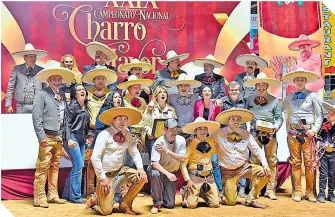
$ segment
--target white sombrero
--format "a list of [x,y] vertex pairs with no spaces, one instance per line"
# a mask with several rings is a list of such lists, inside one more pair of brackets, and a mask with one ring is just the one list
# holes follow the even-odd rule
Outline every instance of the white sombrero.
[[136,59],[132,59],[130,63],[124,64],[119,67],[120,69],[120,70],[128,72],[129,71],[133,68],[135,67],[139,67],[142,68],[142,71],[148,71],[153,68],[152,67],[151,64],[144,62],[140,62],[138,59],[134,58]]
[[94,41],[95,42],[91,42],[86,45],[86,50],[88,54],[91,58],[95,60],[96,51],[100,51],[107,55],[107,62],[110,62],[117,59],[118,57],[115,51],[106,45],[102,43]]
[[23,51],[18,51],[11,54],[18,57],[22,57],[29,54],[33,54],[36,55],[36,58],[42,58],[48,55],[48,52],[44,50],[35,49],[33,45],[31,43],[27,43],[25,46],[25,47]]
[[118,107],[120,108],[115,108],[109,109],[105,111],[100,114],[99,119],[100,121],[107,125],[112,125],[112,121],[115,117],[120,116],[127,116],[128,118],[128,126],[130,126],[138,124],[142,119],[142,114],[137,110],[132,108],[122,107]]
[[307,35],[303,34],[301,34],[298,39],[295,40],[288,45],[288,48],[291,50],[298,51],[300,50],[299,46],[301,45],[305,45],[306,44],[311,45],[311,47],[316,47],[320,45],[321,43],[319,41],[310,39],[309,38]]
[[319,75],[311,71],[306,70],[300,67],[299,68],[295,70],[297,71],[290,72],[286,74],[282,77],[282,81],[284,81],[286,83],[293,83],[294,79],[298,77],[304,77],[306,78],[308,83],[319,80],[320,79]]
[[50,76],[57,75],[61,76],[62,78],[62,82],[65,83],[71,83],[74,81],[75,77],[74,73],[70,70],[64,67],[62,67],[60,66],[60,62],[53,60],[48,60],[44,66],[45,68],[37,73],[36,76],[37,79],[41,82],[47,83],[47,79],[48,80]]
[[264,72],[260,72],[257,76],[257,78],[248,80],[244,82],[244,86],[250,87],[254,87],[257,83],[266,83],[270,86],[268,87],[278,86],[282,83],[278,80],[273,78],[267,78],[267,76]]
[[195,134],[195,130],[199,127],[207,127],[208,129],[208,133],[212,133],[218,130],[220,126],[221,125],[217,122],[213,121],[207,121],[202,117],[197,117],[194,122],[188,124],[183,127],[182,130],[184,133],[191,134]]
[[236,58],[236,62],[237,64],[245,67],[247,62],[248,61],[252,61],[257,63],[257,68],[261,68],[268,67],[268,64],[266,60],[260,57],[253,53],[251,54],[243,54],[237,57]]
[[162,60],[161,59],[160,64],[165,65],[166,65],[171,61],[175,59],[180,59],[180,61],[182,61],[188,58],[189,57],[189,53],[185,53],[181,54],[178,55],[174,50],[170,50],[169,52],[168,50],[166,57],[167,55],[167,59],[166,60]]
[[215,59],[213,55],[211,54],[210,54],[205,57],[207,58],[196,58],[193,62],[194,64],[198,66],[203,67],[204,63],[207,63],[212,65],[216,68],[221,68],[225,65],[223,63]]
[[134,75],[130,75],[128,79],[129,80],[118,85],[117,86],[118,89],[126,89],[130,86],[138,84],[141,85],[141,89],[152,86],[153,82],[152,80],[148,79],[140,79],[136,76]]
[[95,77],[100,76],[104,76],[106,79],[106,85],[115,83],[117,81],[118,77],[117,73],[115,71],[108,69],[103,69],[99,68],[97,69],[93,69],[85,73],[82,77],[82,81],[83,81],[90,84],[94,84],[93,80],[94,80]]
[[203,84],[199,81],[190,79],[185,73],[183,73],[179,75],[178,80],[175,80],[166,82],[166,86],[170,86],[171,87],[176,86],[182,84],[186,84],[190,85],[191,88],[196,88],[201,86]]
[[328,110],[333,110],[331,111],[335,112],[335,108],[334,105],[329,104],[331,103],[326,102],[322,102],[322,105],[324,109],[328,112]]
[[238,108],[232,108],[222,112],[217,115],[216,120],[218,122],[221,124],[228,124],[230,116],[240,116],[241,118],[241,124],[243,124],[249,122],[254,119],[254,113],[246,109]]

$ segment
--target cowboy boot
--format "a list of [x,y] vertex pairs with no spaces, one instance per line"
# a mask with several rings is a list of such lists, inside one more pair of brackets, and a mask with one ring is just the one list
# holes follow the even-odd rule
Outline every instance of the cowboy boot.
[[306,185],[306,197],[308,201],[313,202],[317,202],[317,201],[314,194],[314,185],[315,179],[314,181],[315,176],[315,172],[310,173],[310,168],[306,167],[305,168]]

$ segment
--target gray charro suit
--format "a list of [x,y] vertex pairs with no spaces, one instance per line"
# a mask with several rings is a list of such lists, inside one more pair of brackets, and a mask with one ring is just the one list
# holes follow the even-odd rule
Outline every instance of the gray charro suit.
[[[178,92],[177,87],[170,87],[166,86],[166,82],[168,82],[174,80],[178,80],[176,79],[171,78],[170,73],[171,72],[169,68],[167,67],[160,70],[156,71],[154,79],[154,83],[152,87],[151,87],[153,92],[157,87],[158,86],[162,85],[167,87],[168,92],[169,96],[171,94],[178,94]],[[187,74],[186,72],[180,69],[176,71],[180,72],[178,73],[180,74],[184,73]]]
[[[33,107],[32,115],[33,123],[36,135],[37,135],[38,141],[40,141],[46,138],[46,134],[45,131],[52,131],[57,132],[57,135],[63,136],[64,128],[64,117],[62,122],[60,122],[60,109],[61,103],[55,98],[55,94],[50,87],[46,87],[37,93],[34,100]],[[62,102],[64,102],[64,112],[66,108],[66,100],[64,92],[60,91],[62,98]]]
[[16,113],[32,113],[32,107],[34,99],[36,93],[43,88],[42,83],[36,79],[36,74],[43,69],[41,66],[35,65],[31,74],[31,75],[28,74],[28,70],[26,64],[15,65],[12,71],[9,79],[6,94],[6,99],[5,106],[7,107],[12,106],[12,100],[15,88],[15,98],[17,102],[16,109]]

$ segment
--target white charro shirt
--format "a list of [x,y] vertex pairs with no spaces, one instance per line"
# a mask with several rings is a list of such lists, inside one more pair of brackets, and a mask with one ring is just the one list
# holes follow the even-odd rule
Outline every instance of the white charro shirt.
[[241,135],[242,139],[240,142],[236,143],[229,142],[227,139],[228,134],[233,131],[228,127],[224,127],[226,128],[221,129],[211,136],[214,140],[218,142],[217,150],[218,154],[219,165],[227,169],[231,169],[232,170],[236,169],[240,167],[248,160],[248,156],[246,150],[249,148],[252,153],[259,159],[263,166],[268,166],[267,160],[266,160],[264,152],[259,146],[252,135],[247,131],[243,129],[238,129],[237,133]]
[[113,135],[118,131],[112,126],[99,133],[95,145],[91,158],[92,163],[96,174],[100,181],[106,178],[106,172],[116,172],[120,170],[123,165],[123,159],[127,148],[129,153],[133,159],[137,169],[143,168],[143,164],[141,156],[139,151],[136,145],[132,143],[132,138],[131,134],[127,131],[126,137],[126,141],[122,144],[117,143],[113,139]]

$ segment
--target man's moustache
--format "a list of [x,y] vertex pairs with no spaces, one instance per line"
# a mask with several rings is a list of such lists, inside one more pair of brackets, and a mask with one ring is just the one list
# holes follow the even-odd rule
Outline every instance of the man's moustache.
[[253,69],[253,67],[247,67],[247,69]]

